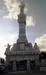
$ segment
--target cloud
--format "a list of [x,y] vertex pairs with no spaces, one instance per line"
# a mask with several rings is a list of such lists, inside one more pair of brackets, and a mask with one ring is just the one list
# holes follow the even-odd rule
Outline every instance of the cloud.
[[0,57],[5,58],[5,54],[4,56],[5,50],[6,48],[8,43],[11,45],[16,42],[17,38],[17,33],[16,35],[14,34],[9,33],[11,34],[6,33],[8,34],[0,35]]
[[26,22],[28,27],[30,25],[31,26],[35,26],[35,22],[33,16],[27,16]]
[[15,0],[4,0],[5,6],[6,6],[8,11],[8,15],[6,16],[4,16],[4,18],[15,19],[17,19],[17,15],[18,15],[20,11],[19,10],[19,6],[20,2],[18,2]]
[[[19,1],[21,0],[4,0],[5,6],[6,6],[8,11],[8,15],[3,17],[3,18],[10,19],[18,19],[18,15],[20,12],[19,6],[21,2]],[[35,22],[33,16],[27,16],[26,21],[28,27],[30,25],[33,26],[35,25]],[[25,7],[25,14],[28,10],[29,9]]]
[[45,34],[40,37],[35,39],[35,43],[36,41],[39,46],[41,51],[46,51],[46,34]]

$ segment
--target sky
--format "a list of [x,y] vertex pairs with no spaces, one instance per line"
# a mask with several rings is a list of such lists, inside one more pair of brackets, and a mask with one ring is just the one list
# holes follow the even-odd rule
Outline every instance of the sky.
[[17,22],[18,16],[16,16],[20,13],[19,6],[21,1],[23,1],[25,4],[25,10],[24,11],[27,17],[26,20],[26,35],[29,43],[30,41],[34,46],[35,41],[37,43],[40,49],[40,51],[46,51],[46,0],[0,0],[0,57],[5,58],[5,55],[4,54],[8,43],[12,46],[15,42],[16,44],[17,38],[18,40],[19,31],[19,27],[18,20]]

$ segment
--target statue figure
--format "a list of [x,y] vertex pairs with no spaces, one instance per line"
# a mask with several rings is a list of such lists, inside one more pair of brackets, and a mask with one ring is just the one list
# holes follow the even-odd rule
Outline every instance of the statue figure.
[[8,43],[7,48],[10,49],[10,45]]
[[19,5],[20,9],[20,14],[24,13],[24,9],[25,5],[22,1],[20,7]]
[[22,1],[20,5],[19,4],[20,10],[20,14],[18,16],[18,23],[24,25],[22,24],[23,22],[25,26],[26,24],[26,15],[24,13],[24,9],[25,5]]
[[5,54],[9,53],[10,51],[10,45],[8,43]]
[[39,50],[39,48],[37,44],[38,43],[35,43],[34,48],[35,50]]

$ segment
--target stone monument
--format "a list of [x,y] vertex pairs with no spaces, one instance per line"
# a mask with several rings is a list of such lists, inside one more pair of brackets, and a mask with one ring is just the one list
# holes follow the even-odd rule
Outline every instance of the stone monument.
[[11,49],[9,43],[8,46],[6,49],[5,56],[6,54],[6,65],[11,65],[9,66],[11,71],[28,71],[37,69],[39,65],[39,54],[40,52],[38,47],[35,46],[37,46],[35,42],[34,48],[31,43],[28,43],[28,41],[26,37],[26,15],[24,14],[24,10],[25,4],[22,2],[20,6],[19,5],[20,9],[20,14],[18,16],[19,30],[19,36],[17,41],[13,46]]

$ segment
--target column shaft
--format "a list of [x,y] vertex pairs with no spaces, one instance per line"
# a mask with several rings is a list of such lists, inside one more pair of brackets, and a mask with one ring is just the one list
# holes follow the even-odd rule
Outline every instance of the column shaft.
[[14,61],[13,64],[13,71],[16,71],[16,61]]
[[30,71],[30,60],[27,60],[27,71]]

